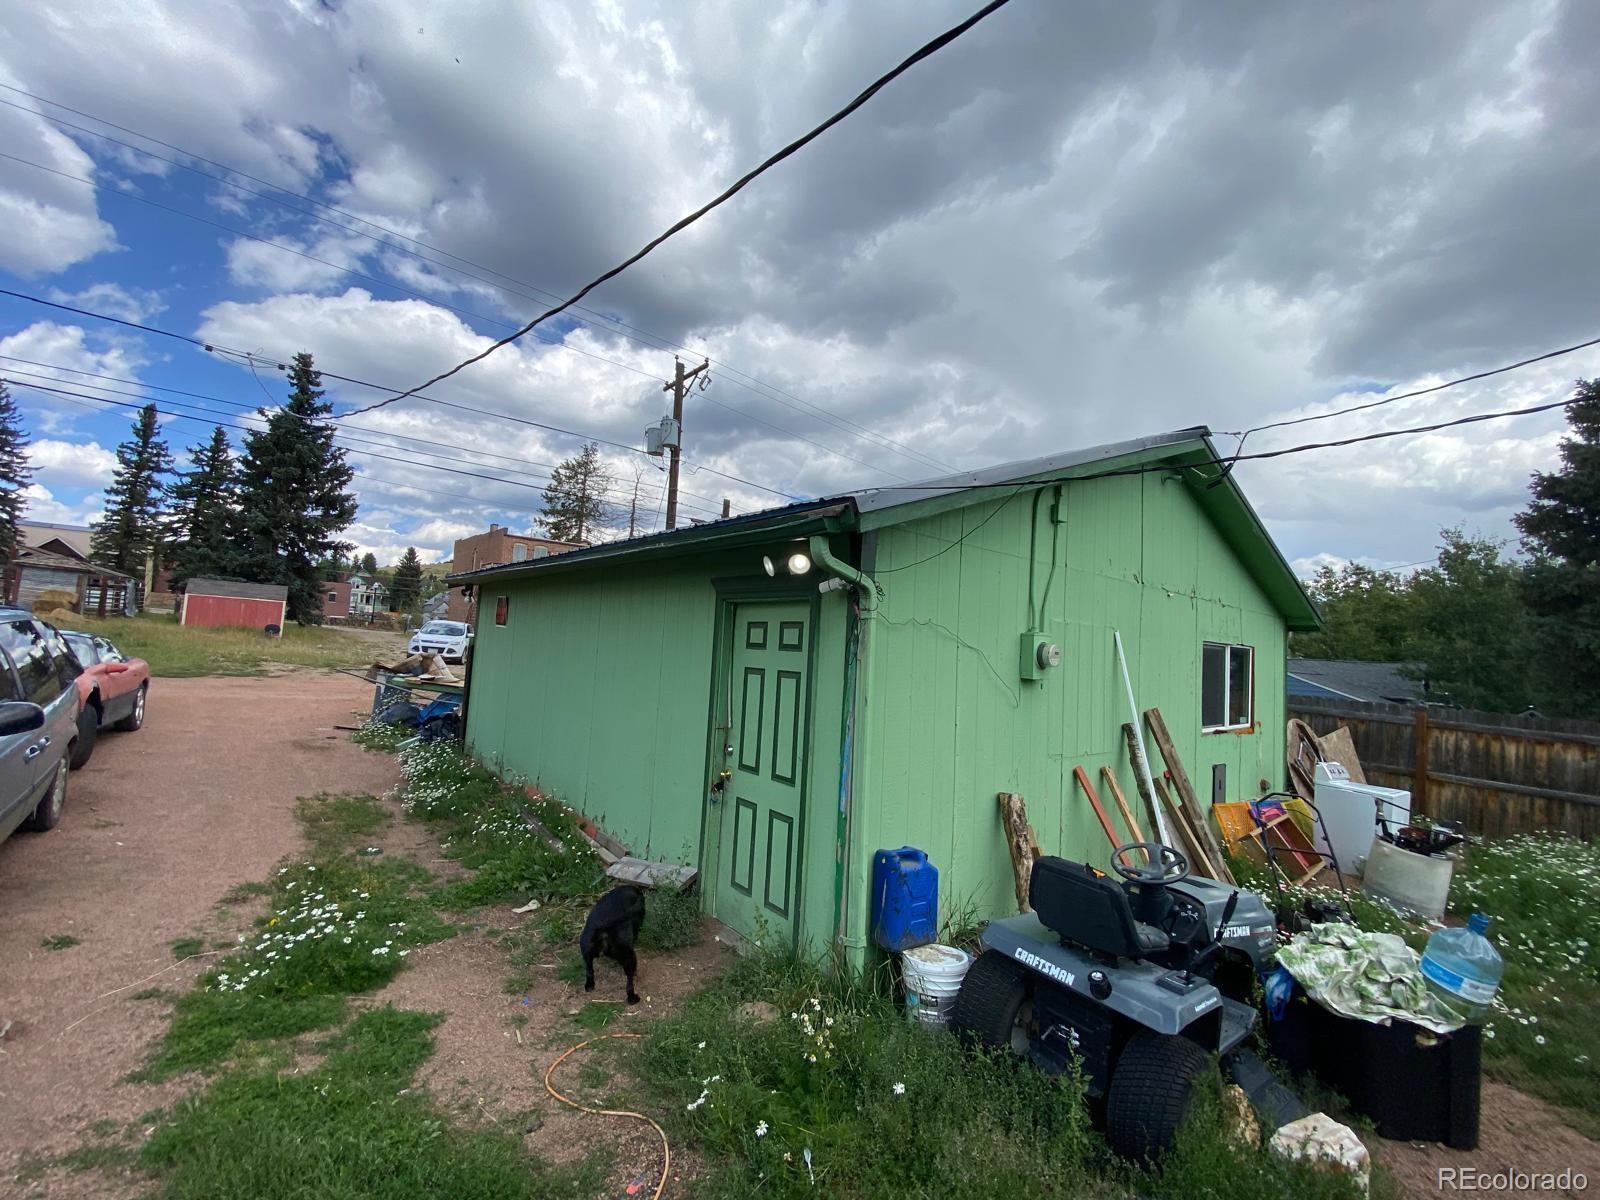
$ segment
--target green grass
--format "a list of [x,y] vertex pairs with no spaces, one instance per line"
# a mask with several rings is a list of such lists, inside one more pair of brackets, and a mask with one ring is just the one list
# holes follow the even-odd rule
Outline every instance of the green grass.
[[321,859],[364,847],[392,823],[392,814],[373,796],[344,794],[319,794],[297,800],[296,815],[311,844],[313,858]]
[[345,995],[371,991],[392,979],[413,947],[449,936],[452,928],[440,921],[421,894],[428,873],[404,859],[373,860],[344,857],[286,866],[274,877],[271,910],[257,921],[256,932],[204,976],[199,987],[178,999],[171,1026],[141,1078],[160,1079],[185,1070],[214,1070],[253,1045],[333,1026],[345,1017]]
[[[1279,1162],[1263,1151],[1235,1148],[1223,1138],[1217,1112],[1204,1105],[1166,1168],[1142,1174],[1115,1160],[1094,1130],[1076,1078],[1053,1080],[1016,1055],[989,1057],[967,1053],[949,1034],[907,1024],[876,977],[862,979],[768,953],[741,959],[724,978],[651,1026],[632,1062],[675,1140],[698,1147],[709,1165],[696,1197],[934,1195],[953,1198],[1074,1194],[1263,1198],[1355,1197],[1348,1181]],[[741,1003],[763,1000],[778,1008],[776,1021],[762,1022],[738,1015]],[[816,1177],[814,1188],[802,1159],[809,1148]]]
[[467,1200],[534,1200],[595,1194],[601,1178],[596,1162],[557,1171],[526,1153],[517,1134],[493,1128],[471,1129],[454,1124],[433,1106],[424,1092],[410,1090],[415,1072],[432,1052],[434,1016],[385,1007],[362,1014],[327,1044],[327,1057],[316,1070],[288,1076],[273,1070],[241,1069],[228,1073],[201,1094],[179,1102],[169,1121],[148,1140],[139,1157],[143,1166],[162,1177],[162,1200],[197,1200],[220,1196],[247,1196],[262,1200],[316,1197],[334,1200],[407,1200],[420,1196],[445,1196]]
[[80,944],[80,939],[74,936],[66,934],[48,935],[40,941],[41,947],[46,950],[55,951],[65,950]]
[[[362,666],[385,656],[385,647],[336,626],[303,627],[292,623],[285,627],[282,638],[268,638],[259,632],[245,629],[179,627],[174,616],[163,614],[143,614],[135,618],[104,618],[64,614],[59,623],[65,627],[101,635],[111,639],[125,654],[146,659],[156,677],[259,674],[269,663],[309,667]],[[404,635],[394,634],[394,651],[403,649]]]
[[[444,908],[461,910],[491,904],[520,904],[534,897],[544,902],[594,895],[606,882],[600,862],[577,831],[568,813],[551,801],[516,800],[510,788],[450,743],[424,743],[411,747],[400,756],[403,778],[401,797],[408,814],[442,827],[447,853],[471,871],[467,877],[438,888],[434,898]],[[524,806],[564,847],[558,851],[523,820]]]
[[351,735],[353,741],[366,749],[376,751],[394,751],[403,742],[417,735],[415,729],[396,724],[378,721],[369,718],[357,729]]
[[245,903],[254,898],[271,894],[272,890],[271,885],[261,881],[246,881],[232,886],[221,897],[219,903],[225,905],[237,905]]
[[592,1032],[598,1032],[606,1028],[622,1012],[622,1006],[619,1002],[599,1001],[590,1001],[585,1004],[572,1019],[582,1029]]
[[170,948],[175,960],[181,961],[198,955],[205,951],[206,947],[205,939],[199,937],[186,937],[173,940],[170,944]]
[[1492,842],[1473,841],[1452,887],[1451,908],[1461,918],[1479,910],[1494,918],[1488,934],[1502,954],[1506,967],[1497,1005],[1484,1030],[1484,1065],[1487,1074],[1553,1103],[1572,1126],[1592,1138],[1600,1138],[1600,1027],[1593,1014],[1600,1011],[1600,845],[1557,834],[1533,834]]
[[646,916],[638,942],[639,948],[649,951],[670,951],[697,944],[701,941],[701,923],[700,898],[697,890],[675,891],[669,888],[646,890]]

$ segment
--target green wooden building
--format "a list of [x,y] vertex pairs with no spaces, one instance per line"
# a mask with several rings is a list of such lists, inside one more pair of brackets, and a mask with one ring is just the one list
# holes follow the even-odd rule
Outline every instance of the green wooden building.
[[997,792],[1021,792],[1044,851],[1103,862],[1110,848],[1072,769],[1110,766],[1136,797],[1121,730],[1129,715],[1112,634],[1120,630],[1140,706],[1159,706],[1197,789],[1217,783],[1234,800],[1284,781],[1286,631],[1316,628],[1313,607],[1231,476],[1220,473],[1206,429],[1196,428],[890,489],[863,491],[451,577],[478,591],[480,620],[471,667],[466,739],[479,758],[580,808],[638,856],[698,866],[705,909],[745,935],[785,940],[817,954],[837,941],[855,962],[866,956],[872,853],[907,844],[924,849],[940,870],[943,908],[991,916],[1015,911],[1010,863],[998,820]]

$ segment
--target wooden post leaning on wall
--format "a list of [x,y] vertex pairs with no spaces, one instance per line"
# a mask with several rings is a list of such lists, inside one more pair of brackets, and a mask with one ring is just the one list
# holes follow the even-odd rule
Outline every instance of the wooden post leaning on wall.
[[1035,861],[1041,854],[1032,829],[1027,820],[1023,796],[1018,793],[1000,792],[997,796],[1005,837],[1013,868],[1015,890],[1019,911],[1025,914],[1032,911],[1029,896],[1032,869]]

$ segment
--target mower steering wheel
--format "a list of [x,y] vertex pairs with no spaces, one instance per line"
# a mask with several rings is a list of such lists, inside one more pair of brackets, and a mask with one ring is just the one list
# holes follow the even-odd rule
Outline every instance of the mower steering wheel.
[[[1115,848],[1111,861],[1111,868],[1125,880],[1139,884],[1168,885],[1183,881],[1190,876],[1190,865],[1185,855],[1172,847],[1160,843],[1134,842]],[[1125,856],[1134,851],[1144,851],[1147,861],[1144,865],[1135,866],[1125,861]]]

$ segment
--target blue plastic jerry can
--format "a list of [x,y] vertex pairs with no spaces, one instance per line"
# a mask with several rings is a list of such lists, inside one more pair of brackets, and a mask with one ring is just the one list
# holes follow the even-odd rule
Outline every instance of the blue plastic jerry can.
[[872,878],[872,932],[875,942],[886,951],[897,952],[936,941],[938,929],[938,870],[921,850],[908,846],[897,849],[877,851],[874,856]]

